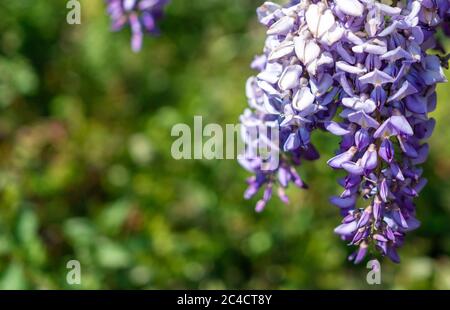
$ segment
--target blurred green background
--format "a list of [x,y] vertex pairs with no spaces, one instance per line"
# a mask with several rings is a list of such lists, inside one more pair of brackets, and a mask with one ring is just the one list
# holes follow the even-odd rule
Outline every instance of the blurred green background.
[[[0,289],[141,289],[241,289],[339,289],[366,288],[366,265],[355,266],[345,261],[350,250],[332,233],[340,218],[338,210],[327,203],[328,196],[339,192],[336,182],[337,174],[325,166],[326,159],[332,156],[337,140],[319,132],[313,137],[322,153],[322,159],[301,169],[301,173],[312,187],[308,192],[290,189],[291,205],[286,207],[274,199],[263,214],[254,213],[254,201],[244,201],[242,196],[248,174],[234,161],[176,161],[170,156],[172,126],[177,123],[193,124],[193,115],[202,115],[204,123],[235,123],[246,105],[244,82],[252,73],[248,66],[254,55],[262,51],[265,30],[256,22],[255,9],[263,1],[241,0],[173,0],[161,25],[163,35],[157,38],[146,37],[142,52],[134,55],[129,48],[129,30],[111,34],[103,0],[82,0],[82,24],[71,26],[66,23],[66,0],[37,1],[2,1],[0,8]],[[385,260],[382,265],[382,288],[406,289],[450,289],[450,121],[450,84],[439,86],[439,106],[433,116],[439,121],[431,145],[431,156],[425,167],[429,183],[418,202],[418,215],[424,225],[407,238],[406,246],[401,250],[402,264],[396,265]],[[82,285],[69,286],[66,282],[66,263],[73,258],[81,261]]]

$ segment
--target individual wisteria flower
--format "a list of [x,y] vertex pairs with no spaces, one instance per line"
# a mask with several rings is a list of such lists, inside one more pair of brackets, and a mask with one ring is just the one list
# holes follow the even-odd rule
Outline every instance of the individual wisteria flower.
[[[424,34],[425,39],[424,41],[427,47],[433,46],[433,48],[442,52],[445,53],[445,47],[438,41],[434,35],[438,30],[442,28],[444,34],[450,37],[450,1],[446,0],[422,0],[421,3],[421,11],[419,15],[419,25],[422,29]],[[446,59],[444,55],[442,59],[444,63],[443,63],[446,67],[448,59]]]
[[105,0],[107,4],[107,11],[111,18],[112,28],[113,31],[121,30],[124,26],[129,25],[132,33],[131,46],[133,51],[137,52],[141,49],[143,40],[144,33],[155,34],[158,32],[157,21],[162,17],[165,6],[168,4],[169,0]]
[[[342,108],[340,115],[342,119],[337,130],[330,130],[333,134],[342,136],[339,153],[327,162],[332,168],[345,170],[348,175],[339,182],[345,190],[340,196],[331,198],[331,202],[341,209],[344,219],[335,231],[341,238],[358,249],[348,258],[358,264],[363,260],[370,249],[376,250],[383,256],[388,256],[393,262],[400,262],[397,250],[403,243],[406,233],[419,227],[414,202],[426,183],[419,166],[426,161],[429,148],[425,141],[433,132],[435,121],[427,115],[436,108],[436,84],[446,80],[438,56],[427,55],[426,50],[435,47],[431,28],[440,24],[440,16],[436,7],[440,1],[407,1],[403,8],[391,7],[371,1],[340,0],[330,5],[330,9],[346,28],[343,38],[339,44],[346,54],[347,60],[335,62],[339,72],[335,77],[340,79],[344,90],[339,96]],[[349,8],[359,7],[358,14],[350,15]],[[448,10],[448,3],[443,3],[444,10]]]
[[[336,81],[332,79],[335,72],[333,66],[333,56],[329,48],[342,37],[343,29],[326,8],[324,4],[311,6],[317,10],[311,12],[309,2],[292,1],[289,7],[283,7],[271,2],[266,3],[257,10],[260,23],[267,27],[267,37],[263,55],[255,58],[252,68],[260,72],[248,80],[246,90],[250,108],[241,117],[243,137],[247,149],[246,156],[240,159],[241,164],[256,175],[248,179],[249,187],[245,194],[246,199],[257,193],[259,189],[264,188],[263,198],[256,205],[257,211],[262,211],[270,198],[275,188],[281,200],[287,203],[288,199],[284,191],[290,182],[301,188],[307,187],[295,169],[304,160],[315,160],[320,156],[310,140],[310,133],[334,115],[336,108],[334,99],[337,94]],[[279,160],[265,159],[257,152],[258,147],[268,145],[278,150]],[[277,141],[267,134],[256,135],[251,133],[260,132],[266,128],[272,128],[263,132],[279,132]],[[313,20],[316,12],[323,15],[322,20]]]
[[[443,32],[445,36],[450,37],[450,1],[442,1],[438,3],[435,3],[435,7],[442,22],[441,24]],[[446,49],[444,45],[439,42],[438,41],[438,46],[440,49],[444,54],[441,58],[442,63],[444,67],[448,69],[449,67],[450,53]]]

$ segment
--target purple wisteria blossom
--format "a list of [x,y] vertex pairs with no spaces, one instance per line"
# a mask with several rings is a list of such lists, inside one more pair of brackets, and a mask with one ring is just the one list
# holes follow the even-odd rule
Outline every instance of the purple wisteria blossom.
[[280,131],[280,140],[271,145],[281,151],[279,165],[270,166],[254,151],[253,157],[242,159],[241,164],[256,175],[248,181],[247,199],[264,187],[263,197],[257,204],[257,210],[262,211],[276,186],[281,200],[288,201],[283,189],[291,182],[300,187],[306,187],[294,168],[304,159],[316,159],[318,154],[311,142],[310,133],[319,128],[341,137],[340,150],[327,164],[333,168],[346,171],[348,175],[339,182],[344,189],[341,195],[330,198],[331,202],[339,207],[344,219],[334,232],[357,250],[348,258],[356,263],[361,262],[369,252],[377,252],[399,263],[397,250],[402,244],[406,233],[419,227],[414,202],[426,183],[420,165],[426,161],[429,146],[425,141],[433,132],[435,121],[427,115],[436,108],[436,84],[445,81],[442,58],[427,54],[428,49],[437,49],[436,28],[444,25],[450,9],[449,0],[412,0],[396,1],[397,7],[370,0],[302,0],[291,2],[286,8],[268,1],[257,10],[260,22],[268,28],[264,54],[255,58],[251,67],[260,72],[247,81],[247,95],[250,107],[241,117],[245,145],[253,151],[258,144],[270,144],[270,137],[266,135],[253,136],[249,133],[255,128],[269,127]]
[[[346,26],[346,32],[340,44],[350,57],[340,66],[342,84],[347,86],[340,95],[342,106],[340,126],[349,132],[343,135],[339,153],[327,162],[332,168],[346,170],[347,176],[339,182],[345,190],[340,196],[331,198],[331,202],[341,209],[344,220],[334,231],[344,240],[358,249],[348,258],[358,264],[363,260],[370,249],[375,249],[383,256],[388,256],[393,262],[399,262],[398,248],[402,245],[406,233],[419,227],[420,223],[417,219],[414,200],[426,184],[420,165],[426,161],[429,145],[424,142],[433,132],[435,121],[427,115],[436,108],[436,84],[445,80],[439,57],[426,54],[427,49],[436,47],[431,29],[441,23],[438,10],[427,7],[436,1],[410,1],[401,9],[367,1],[339,0],[330,8]],[[357,2],[362,6],[355,17],[349,17],[348,7]],[[347,70],[348,66],[359,68],[360,70]]]
[[[281,200],[287,203],[288,199],[284,191],[290,182],[301,188],[307,187],[295,169],[304,160],[316,160],[319,155],[310,140],[310,132],[333,116],[336,110],[334,99],[337,95],[336,82],[333,78],[333,55],[329,52],[330,46],[341,38],[343,31],[330,14],[324,17],[325,25],[309,25],[307,12],[308,6],[304,2],[294,1],[288,8],[269,2],[258,8],[258,16],[261,23],[267,27],[267,38],[264,49],[264,54],[255,58],[252,68],[260,72],[248,80],[246,89],[250,109],[247,109],[241,117],[243,128],[243,136],[247,151],[246,157],[240,160],[241,164],[256,175],[248,180],[249,187],[245,194],[246,199],[257,193],[259,189],[264,188],[263,198],[257,203],[256,210],[261,212],[270,198],[275,187]],[[280,150],[281,155],[278,161],[268,160],[276,165],[268,165],[255,150],[260,146],[269,143]],[[252,138],[250,132],[264,128],[274,128],[270,130],[279,132],[279,141],[273,141],[269,135],[259,135]]]
[[129,25],[132,33],[131,46],[133,51],[137,52],[142,48],[143,37],[144,33],[156,34],[158,30],[156,23],[162,17],[165,6],[168,4],[169,0],[106,0],[107,6],[107,11],[111,18],[112,24],[112,30],[115,31],[121,30],[124,26]]

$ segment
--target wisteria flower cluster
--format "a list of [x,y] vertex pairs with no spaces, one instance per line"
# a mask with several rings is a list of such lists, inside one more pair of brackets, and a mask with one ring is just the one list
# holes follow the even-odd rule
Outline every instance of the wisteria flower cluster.
[[137,52],[141,50],[144,33],[154,34],[158,32],[158,29],[156,23],[162,17],[165,6],[168,4],[169,0],[106,0],[107,6],[107,11],[111,18],[112,26],[112,31],[117,31],[128,25],[130,26],[132,34],[131,45],[133,51]]
[[426,161],[429,147],[425,141],[433,132],[435,121],[427,115],[436,108],[436,84],[445,81],[441,58],[427,53],[429,49],[437,48],[435,30],[448,16],[450,6],[447,0],[417,0],[398,1],[395,7],[372,0],[303,0],[291,2],[286,8],[268,1],[258,9],[259,20],[268,30],[263,55],[256,58],[251,67],[260,72],[247,81],[247,95],[250,108],[245,111],[241,118],[244,136],[248,149],[262,143],[267,144],[267,136],[262,135],[248,142],[248,134],[255,126],[275,128],[281,132],[278,146],[281,154],[280,165],[272,167],[263,167],[264,161],[256,153],[240,163],[256,175],[249,180],[246,198],[253,196],[260,188],[264,188],[263,198],[257,203],[257,211],[262,210],[271,196],[274,186],[278,187],[278,194],[283,201],[288,202],[284,190],[291,181],[299,187],[306,187],[295,169],[303,159],[314,159],[319,156],[309,138],[314,129],[323,129],[341,138],[340,148],[336,156],[327,161],[329,166],[346,172],[347,176],[338,182],[343,186],[343,193],[330,199],[340,209],[344,219],[334,232],[357,250],[348,258],[356,263],[361,262],[370,250],[399,263],[397,250],[402,244],[406,233],[419,227],[414,200],[426,184],[420,165]]

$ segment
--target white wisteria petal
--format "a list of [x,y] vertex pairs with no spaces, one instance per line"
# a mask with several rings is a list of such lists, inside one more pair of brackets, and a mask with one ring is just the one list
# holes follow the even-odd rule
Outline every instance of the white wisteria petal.
[[313,76],[315,76],[317,73],[318,66],[318,62],[319,61],[316,60],[312,61],[312,62],[308,64],[306,68],[309,74]]
[[268,29],[267,34],[270,35],[284,35],[290,32],[293,27],[295,22],[294,18],[293,18],[289,16],[285,16],[276,22]]
[[331,54],[332,53],[327,52],[323,52],[320,56],[317,62],[318,67],[319,66],[324,65],[329,65],[334,63],[334,60]]
[[267,26],[269,25],[269,24],[273,19],[274,13],[282,8],[281,6],[272,2],[267,1],[261,6],[257,9],[257,13],[259,21],[263,24]]
[[391,15],[396,15],[400,14],[402,9],[399,7],[393,7],[389,5],[377,2],[376,1],[375,5],[378,9],[386,14]]
[[350,65],[343,61],[340,61],[336,62],[336,68],[348,73],[361,75],[362,74],[366,73],[368,71],[364,68],[361,68],[357,66],[354,66]]
[[292,54],[294,51],[294,45],[292,41],[287,41],[281,44],[270,53],[268,60],[270,61],[274,61]]
[[317,4],[311,4],[306,12],[305,16],[308,27],[311,32],[314,36],[317,36],[317,32],[321,13],[321,10]]
[[268,94],[271,95],[277,95],[279,94],[277,90],[269,83],[265,81],[258,81],[258,83],[257,83],[260,88]]
[[330,30],[326,33],[322,39],[322,41],[329,45],[332,45],[337,42],[340,41],[343,36],[345,32],[345,30],[341,27],[339,26],[335,23]]
[[327,9],[320,18],[319,24],[317,29],[317,33],[318,37],[321,37],[322,36],[332,28],[335,23],[335,18],[331,10]]
[[385,45],[370,44],[366,44],[364,47],[364,51],[371,54],[382,55],[386,53],[387,51],[387,46]]
[[357,111],[363,111],[367,114],[369,114],[375,111],[376,107],[376,105],[374,101],[370,99],[365,100],[360,98],[343,98],[342,100],[342,104],[347,107]]
[[305,53],[307,40],[304,37],[300,36],[296,36],[298,37],[294,37],[293,41],[294,45],[295,53],[299,60],[304,63],[305,61]]
[[378,18],[371,18],[366,22],[365,29],[369,36],[370,37],[374,37],[379,29],[380,21]]
[[279,79],[283,71],[283,67],[281,64],[277,63],[268,63],[264,71],[263,71],[257,75],[258,79],[266,81],[272,84],[276,84]]
[[364,44],[364,41],[358,36],[349,30],[348,29],[345,33],[346,38],[352,43],[356,45],[360,45]]
[[302,63],[306,65],[308,64],[319,57],[321,51],[319,46],[314,41],[306,39],[302,37],[296,37],[295,39],[294,37],[295,52],[297,56]]
[[308,111],[313,105],[315,100],[315,96],[313,95],[308,87],[302,87],[296,94],[293,99],[293,107],[298,111]]
[[305,64],[307,64],[314,60],[316,60],[319,56],[321,52],[321,50],[319,46],[313,41],[308,41],[310,42],[307,42],[305,50],[304,59]]
[[287,90],[292,89],[298,87],[300,81],[300,77],[303,71],[301,66],[299,65],[292,65],[287,67],[281,76],[279,80],[278,85],[281,90]]
[[358,17],[362,15],[364,11],[364,7],[359,1],[355,0],[336,0],[336,4],[340,11],[347,15],[354,16]]
[[387,27],[378,34],[379,37],[382,37],[387,36],[394,32],[397,28],[398,26],[398,21],[394,21],[391,25]]
[[335,23],[335,19],[333,14],[331,10],[327,9],[323,11],[323,6],[316,4],[311,4],[305,14],[307,24],[310,31],[314,36],[314,37],[319,38],[325,34]]
[[376,107],[376,105],[374,101],[370,99],[363,101],[362,100],[358,101],[356,105],[355,106],[356,110],[363,111],[367,114],[369,114],[375,111]]

